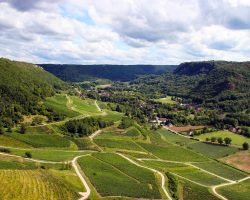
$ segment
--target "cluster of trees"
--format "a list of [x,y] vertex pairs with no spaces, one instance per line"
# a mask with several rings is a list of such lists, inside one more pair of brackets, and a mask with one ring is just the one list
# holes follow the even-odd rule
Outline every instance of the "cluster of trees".
[[134,120],[128,117],[123,117],[120,124],[119,124],[118,128],[125,129],[130,127],[134,125]]
[[221,137],[215,138],[217,137],[212,137],[210,138],[206,138],[206,141],[210,142],[208,141],[210,141],[214,143],[216,142],[220,144],[221,146],[224,142],[226,145],[230,145],[232,141],[232,139],[228,137],[224,138],[224,139]]
[[22,115],[33,115],[42,113],[42,112],[54,115],[53,113],[46,109],[43,105],[39,103],[46,97],[54,95],[56,90],[64,87],[64,83],[57,78],[45,71],[39,67],[31,64],[19,62],[11,61],[10,60],[1,58],[0,61],[0,122],[2,126],[7,127],[11,127],[23,120],[22,119]]
[[109,121],[106,121],[101,118],[88,117],[86,118],[75,120],[71,120],[65,123],[63,128],[69,133],[73,134],[80,137],[85,136],[87,136],[100,129],[103,128],[113,125],[113,122]]

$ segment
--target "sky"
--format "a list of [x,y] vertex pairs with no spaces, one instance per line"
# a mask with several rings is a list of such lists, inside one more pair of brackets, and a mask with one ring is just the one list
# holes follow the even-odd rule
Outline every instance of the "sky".
[[250,60],[250,0],[0,0],[0,57],[36,63],[95,64],[178,64],[182,62],[208,60],[219,60],[242,61]]

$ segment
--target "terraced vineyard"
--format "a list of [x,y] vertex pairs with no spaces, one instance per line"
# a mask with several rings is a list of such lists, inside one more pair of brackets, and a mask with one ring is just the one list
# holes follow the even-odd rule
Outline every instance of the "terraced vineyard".
[[12,199],[21,200],[25,199],[29,200],[42,199],[56,199],[60,200],[69,199],[76,199],[80,196],[68,185],[62,180],[44,171],[40,170],[0,170],[0,199]]
[[[123,129],[118,127],[123,114],[109,110],[100,110],[95,101],[87,99],[82,100],[78,97],[60,95],[48,100],[46,104],[58,109],[68,117],[62,121],[40,126],[28,127],[26,134],[21,134],[17,131],[0,135],[0,144],[2,153],[0,157],[0,184],[7,187],[0,187],[0,199],[29,199],[35,200],[46,199],[105,199],[109,200],[142,198],[149,199],[165,199],[174,200],[176,193],[185,200],[197,200],[201,198],[205,200],[219,199],[221,194],[229,199],[240,199],[245,200],[249,189],[247,179],[249,174],[226,165],[216,159],[223,160],[225,156],[232,155],[240,150],[234,147],[228,147],[208,144],[173,133],[163,128],[155,131],[135,123],[130,127]],[[79,137],[67,134],[61,126],[68,120],[85,118],[86,116],[101,117],[106,120],[117,122],[89,136]],[[170,182],[169,173],[174,177],[177,185],[174,193],[171,180]],[[27,158],[27,152],[32,158]],[[226,185],[220,188],[221,184]]]

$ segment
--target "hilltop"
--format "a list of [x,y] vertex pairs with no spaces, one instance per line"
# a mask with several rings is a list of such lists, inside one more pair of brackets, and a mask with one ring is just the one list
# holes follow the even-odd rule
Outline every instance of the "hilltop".
[[130,81],[142,75],[156,74],[158,75],[162,74],[166,72],[172,71],[177,67],[174,65],[68,65],[46,64],[40,64],[38,65],[44,68],[44,69],[65,81],[76,82],[82,82],[87,80],[104,79],[108,79],[114,81]]

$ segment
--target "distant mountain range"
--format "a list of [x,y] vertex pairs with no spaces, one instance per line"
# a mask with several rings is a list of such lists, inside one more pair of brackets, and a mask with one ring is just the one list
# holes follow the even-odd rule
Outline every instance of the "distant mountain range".
[[130,81],[143,75],[147,75],[154,74],[158,75],[162,74],[166,72],[172,72],[178,66],[174,65],[69,65],[47,64],[38,64],[42,67],[47,71],[53,74],[61,79],[65,81],[74,82],[81,82],[89,80],[102,79],[108,79],[114,81]]

